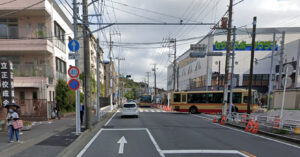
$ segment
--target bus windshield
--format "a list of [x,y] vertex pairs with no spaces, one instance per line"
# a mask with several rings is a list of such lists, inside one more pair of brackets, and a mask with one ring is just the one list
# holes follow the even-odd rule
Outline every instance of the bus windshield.
[[151,96],[149,95],[145,96],[141,96],[140,102],[152,103],[151,102]]

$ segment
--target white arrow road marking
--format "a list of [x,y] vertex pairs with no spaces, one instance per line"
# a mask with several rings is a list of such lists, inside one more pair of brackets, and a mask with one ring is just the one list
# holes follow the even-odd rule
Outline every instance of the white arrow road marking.
[[120,144],[119,148],[119,152],[117,153],[122,154],[123,154],[124,150],[124,144],[127,143],[127,142],[124,136],[120,137],[122,138],[116,143],[119,143]]

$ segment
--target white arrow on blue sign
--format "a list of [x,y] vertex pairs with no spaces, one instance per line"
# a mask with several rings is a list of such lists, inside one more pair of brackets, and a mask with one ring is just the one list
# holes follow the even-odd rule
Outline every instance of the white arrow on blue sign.
[[79,50],[80,46],[78,41],[76,40],[71,40],[68,44],[68,46],[69,50],[73,52],[77,52]]

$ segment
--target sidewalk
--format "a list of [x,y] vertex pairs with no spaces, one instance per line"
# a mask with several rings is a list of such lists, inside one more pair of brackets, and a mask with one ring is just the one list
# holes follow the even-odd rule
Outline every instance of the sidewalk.
[[[10,156],[17,157],[42,157],[40,156],[47,157],[52,157],[58,155],[59,153],[73,142],[75,141],[78,136],[75,133],[75,115],[63,118],[60,120],[55,120],[39,122],[32,127],[30,131],[21,131],[24,133],[20,137],[23,142],[22,144],[18,143],[8,143],[8,132],[0,132],[0,152],[1,156],[10,157]],[[105,114],[109,112],[110,107],[101,108],[101,117],[105,117]],[[96,119],[97,121],[96,117],[93,113],[92,120],[93,124],[97,124]]]

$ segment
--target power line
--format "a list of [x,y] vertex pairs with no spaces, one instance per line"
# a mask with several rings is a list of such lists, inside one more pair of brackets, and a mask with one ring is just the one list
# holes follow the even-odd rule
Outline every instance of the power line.
[[155,14],[160,15],[167,17],[168,17],[180,20],[186,20],[192,22],[198,22],[196,21],[191,21],[187,19],[178,17],[176,16],[171,15],[164,13],[163,13],[156,11],[148,9],[142,8],[141,8],[134,6],[126,4],[119,2],[112,1],[110,2],[125,6],[131,8],[143,11],[148,12]]
[[127,11],[114,7],[107,5],[105,5],[106,7],[113,8],[116,10],[127,13],[128,14],[143,18],[153,21],[158,22],[163,22],[163,21],[148,17],[147,16],[139,15],[138,14]]
[[[61,0],[59,0],[59,1],[66,11],[72,16],[74,15],[67,9],[67,8]],[[69,7],[72,9],[70,5]],[[65,1],[66,1],[67,0],[65,0]]]

